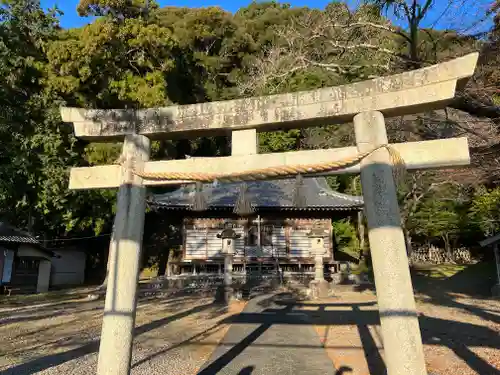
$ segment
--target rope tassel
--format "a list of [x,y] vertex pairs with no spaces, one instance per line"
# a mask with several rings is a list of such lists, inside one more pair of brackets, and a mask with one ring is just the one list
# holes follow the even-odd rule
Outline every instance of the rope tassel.
[[306,194],[304,184],[303,176],[299,173],[296,177],[294,189],[293,194],[293,205],[297,208],[301,208],[306,206],[307,205],[306,198]]
[[203,193],[203,186],[201,182],[196,182],[195,186],[195,190],[191,206],[192,211],[203,211],[207,210],[208,207],[207,202]]
[[404,161],[399,152],[389,146],[385,146],[389,154],[392,170],[393,175],[396,186],[398,186],[403,182],[406,175],[406,166]]
[[240,185],[240,191],[236,202],[234,208],[233,212],[241,216],[246,216],[250,215],[254,213],[254,211],[248,191],[248,186],[245,182]]

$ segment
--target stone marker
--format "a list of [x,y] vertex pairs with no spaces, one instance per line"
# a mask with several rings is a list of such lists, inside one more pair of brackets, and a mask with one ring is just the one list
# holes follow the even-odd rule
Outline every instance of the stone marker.
[[233,259],[235,252],[235,240],[241,237],[233,229],[227,228],[217,235],[218,238],[222,239],[222,253],[224,257],[224,301],[227,305],[232,298],[232,294],[233,290],[232,287]]

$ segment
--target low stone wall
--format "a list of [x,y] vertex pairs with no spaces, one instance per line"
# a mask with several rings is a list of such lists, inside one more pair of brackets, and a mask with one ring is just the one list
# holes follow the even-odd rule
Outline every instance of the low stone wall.
[[[183,275],[167,277],[161,277],[141,285],[139,292],[139,297],[151,297],[157,295],[168,295],[193,294],[206,296],[215,295],[218,289],[224,285],[224,275],[212,274],[204,275]],[[254,294],[274,290],[280,287],[289,287],[295,290],[307,290],[314,278],[314,273],[286,273],[279,275],[275,274],[261,275],[246,274],[233,273],[232,280],[232,287],[234,294],[237,298],[249,298]],[[367,279],[359,275],[344,273],[332,274],[328,279],[330,287],[344,284],[357,285],[369,283]]]
[[[207,275],[184,275],[159,278],[146,284],[148,290],[189,289],[196,289],[200,290],[209,289],[214,289],[224,284],[224,275],[219,275],[209,274]],[[258,276],[252,275],[232,274],[232,288],[238,288],[265,283],[270,284],[275,284],[279,285],[281,282],[281,278],[276,275],[260,275]],[[286,282],[286,278],[282,281]]]

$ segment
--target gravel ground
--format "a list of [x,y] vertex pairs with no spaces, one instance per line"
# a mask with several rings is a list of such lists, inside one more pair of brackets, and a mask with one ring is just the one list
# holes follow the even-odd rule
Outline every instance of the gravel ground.
[[[29,309],[23,308],[13,311],[0,311],[0,375],[49,374],[69,374],[76,375],[95,374],[97,364],[98,338],[100,333],[103,305],[102,301],[75,301],[35,307]],[[139,304],[136,321],[137,335],[134,344],[132,374],[143,374],[180,375],[195,374],[210,355],[219,341],[224,335],[228,327],[220,322],[232,314],[241,311],[243,305],[234,304],[228,314],[213,305],[211,298],[183,297],[179,298],[163,299],[159,298]]]
[[[500,374],[500,301],[491,299],[475,299],[464,295],[444,296],[437,300],[421,294],[417,299],[417,306],[424,345],[425,358],[429,374],[438,375],[493,375]],[[330,357],[337,368],[344,368],[344,373],[353,375],[384,374],[385,369],[383,349],[375,295],[372,291],[358,292],[344,290],[337,293],[336,297],[318,302],[309,302],[299,308],[311,316],[312,320],[317,322],[316,329],[322,340]]]
[[[335,367],[338,374],[384,374],[384,356],[375,295],[372,291],[357,292],[338,288],[335,297],[326,300],[296,303],[274,301],[269,305],[260,305],[260,310],[249,305],[245,313],[238,315],[244,307],[243,303],[232,305],[229,312],[224,312],[211,303],[212,299],[195,296],[145,299],[138,305],[136,337],[134,344],[132,374],[191,375],[210,365],[239,345],[238,354],[234,349],[229,362],[226,355],[222,373],[230,375],[254,375],[268,373],[298,374],[297,370],[306,360],[317,356],[316,364],[324,367],[307,372],[307,365],[303,367],[304,373],[327,375]],[[103,305],[102,301],[68,299],[46,304],[0,308],[0,375],[49,374],[95,375]],[[432,290],[416,295],[428,372],[434,375],[500,375],[500,301],[484,298],[473,298],[464,294]],[[286,307],[293,311],[277,315],[275,311]],[[258,327],[267,325],[266,329],[260,332]],[[322,342],[327,355],[320,348]]]

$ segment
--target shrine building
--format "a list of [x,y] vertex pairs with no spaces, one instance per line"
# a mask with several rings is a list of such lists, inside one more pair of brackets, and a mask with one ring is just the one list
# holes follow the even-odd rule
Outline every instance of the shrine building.
[[[233,273],[270,273],[280,270],[284,275],[299,273],[314,273],[314,257],[310,252],[311,247],[308,234],[313,227],[321,227],[329,234],[324,242],[326,253],[324,257],[325,275],[329,273],[334,264],[335,239],[332,229],[332,221],[355,215],[364,206],[362,197],[343,194],[332,190],[324,177],[304,178],[298,185],[296,179],[254,181],[243,184],[235,183],[204,184],[198,191],[193,185],[185,185],[174,191],[168,193],[151,195],[148,200],[149,207],[158,212],[173,210],[182,216],[182,246],[178,254],[170,258],[167,271],[168,275],[190,274],[190,275],[222,273],[224,262],[221,239],[216,236],[224,229],[230,227],[241,236],[236,240]],[[193,204],[198,198],[204,201],[203,210],[193,210]],[[244,215],[240,214],[242,199],[246,200],[247,209]]]

